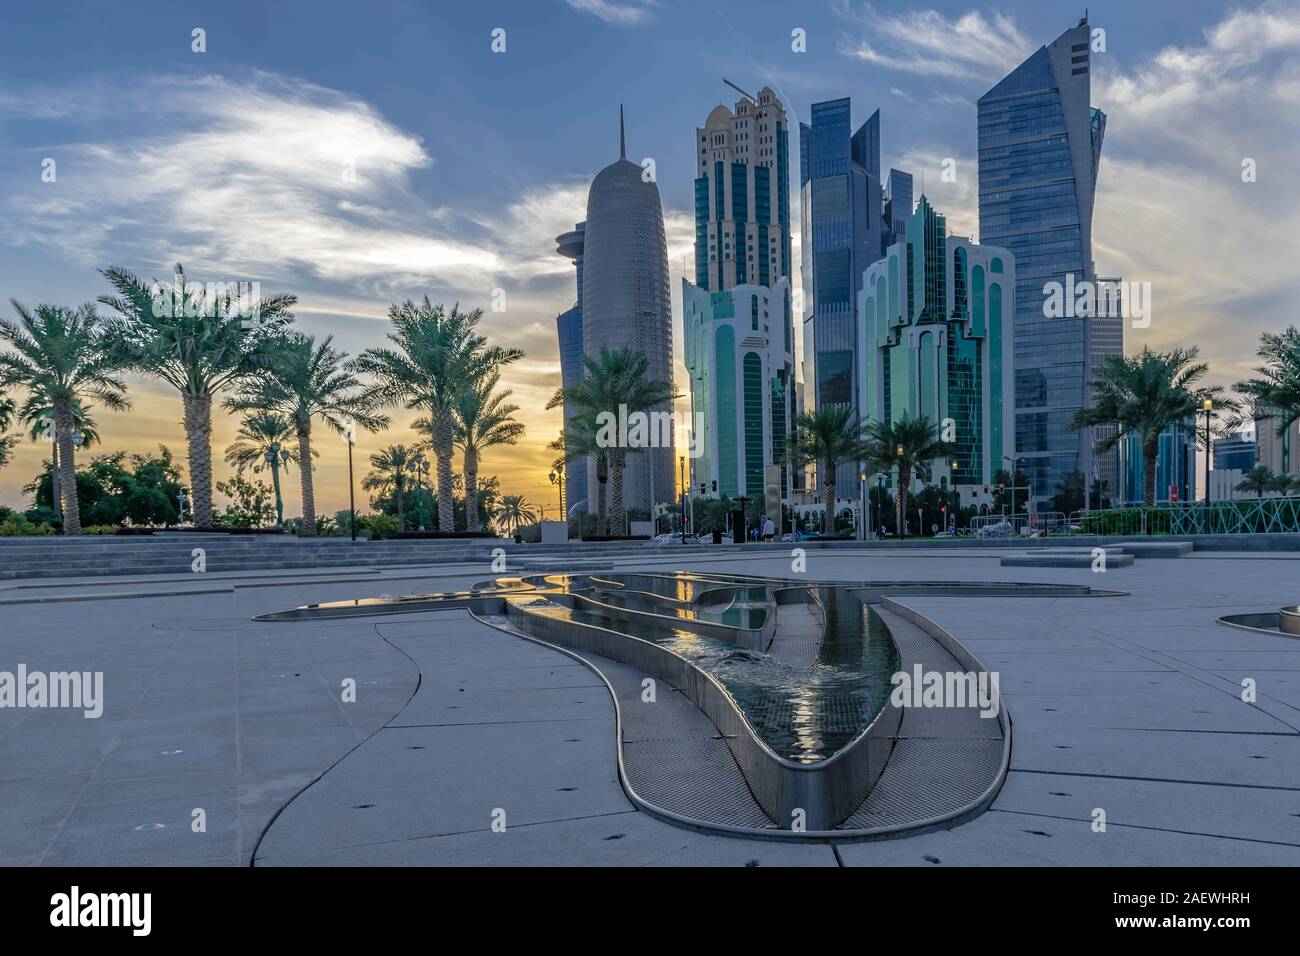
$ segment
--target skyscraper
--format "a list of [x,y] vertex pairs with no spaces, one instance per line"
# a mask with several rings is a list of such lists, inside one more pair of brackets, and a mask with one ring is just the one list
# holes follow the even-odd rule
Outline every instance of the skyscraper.
[[1089,430],[1071,431],[1070,418],[1089,402],[1092,330],[1087,317],[1047,318],[1044,309],[1047,284],[1095,280],[1091,235],[1095,187],[1106,115],[1090,106],[1090,30],[1086,19],[1037,51],[978,100],[978,164],[980,240],[1010,249],[1017,262],[1015,334],[1016,451],[1037,498],[1049,497],[1067,472],[1076,469],[1090,476],[1094,437]]
[[785,459],[785,439],[793,424],[794,370],[790,281],[782,277],[772,288],[749,284],[711,293],[683,279],[684,357],[690,380],[692,414],[702,428],[694,437],[698,452],[692,463],[694,494],[758,497],[766,494],[768,469],[775,466],[781,498],[791,493]]
[[[810,123],[800,123],[800,171],[802,222],[803,354],[804,405],[809,411],[824,404],[847,404],[860,411],[855,389],[856,309],[864,271],[880,257],[883,225],[880,174],[880,117],[878,109],[856,132],[851,132],[849,98],[812,104]],[[840,487],[851,487],[857,478],[856,464],[844,464],[836,478]]]
[[696,231],[696,284],[683,281],[684,346],[693,418],[702,428],[694,437],[698,453],[691,463],[693,492],[712,495],[783,498],[790,493],[788,469],[784,467],[784,444],[796,411],[791,272],[788,132],[785,109],[770,88],[764,87],[756,97],[743,93],[733,111],[720,104],[711,111],[703,128],[697,128]]
[[[557,316],[557,325],[563,386],[569,387],[578,383],[583,378],[583,296],[585,223],[578,223],[573,230],[556,237],[558,254],[575,261],[577,298],[574,306]],[[564,467],[564,494],[566,511],[587,499],[586,466],[579,462],[569,460]],[[565,415],[566,425],[569,417],[566,408]]]
[[906,225],[913,213],[913,178],[911,174],[891,167],[885,186],[882,213],[882,247],[881,256],[884,257],[889,246],[905,240]]
[[1005,457],[1010,457],[1013,439],[1013,325],[1016,264],[1008,250],[946,235],[946,222],[922,195],[898,242],[890,246],[885,257],[868,268],[859,297],[858,386],[864,418],[891,423],[903,417],[926,416],[932,424],[951,433],[955,453],[933,464],[925,480],[958,487],[965,503],[975,504],[984,485],[992,482]]
[[[1097,277],[1098,290],[1104,290],[1104,295],[1097,295],[1098,309],[1091,322],[1091,358],[1088,387],[1091,394],[1091,380],[1109,357],[1124,355],[1123,279],[1119,277]],[[1089,505],[1097,507],[1097,501],[1091,499],[1091,492],[1094,481],[1104,482],[1107,497],[1114,498],[1118,493],[1121,481],[1118,447],[1101,452],[1095,451],[1095,443],[1117,433],[1118,425],[1103,425],[1091,429],[1094,445],[1092,470],[1086,474],[1089,492]]]
[[737,101],[734,113],[723,104],[712,109],[703,128],[696,129],[697,155],[697,177],[695,183],[696,240],[695,244],[696,286],[714,292],[747,283],[770,287],[791,274],[790,253],[788,128],[784,108],[770,88],[764,86],[755,98],[744,95]]
[[[612,349],[630,347],[648,358],[650,379],[672,381],[671,314],[663,214],[657,183],[641,166],[627,160],[622,111],[620,107],[619,159],[599,172],[592,183],[588,199],[583,258],[583,353],[598,357],[602,346]],[[666,447],[627,450],[623,501],[627,509],[650,509],[652,503],[676,500],[674,447],[670,441]],[[587,487],[593,495],[598,494],[594,460],[588,463]],[[672,412],[667,405],[652,411]]]

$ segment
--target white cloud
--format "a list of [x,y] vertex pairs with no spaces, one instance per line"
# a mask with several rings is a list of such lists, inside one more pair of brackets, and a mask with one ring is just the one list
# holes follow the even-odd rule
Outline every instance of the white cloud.
[[1028,57],[1036,47],[1020,31],[1013,17],[998,13],[987,19],[976,10],[951,19],[936,10],[921,10],[898,14],[881,13],[868,2],[857,6],[850,0],[836,0],[833,9],[839,17],[857,28],[857,34],[842,36],[838,50],[845,56],[891,70],[956,79],[988,81],[995,80]]
[[[1205,31],[1203,43],[1163,49],[1135,68],[1126,68],[1107,56],[1095,56],[1093,102],[1109,113],[1094,219],[1094,254],[1099,272],[1152,283],[1153,307],[1151,328],[1126,332],[1128,348],[1198,344],[1210,360],[1213,379],[1231,383],[1252,366],[1259,333],[1295,322],[1293,303],[1300,294],[1300,281],[1294,267],[1294,237],[1300,230],[1300,187],[1292,173],[1300,123],[1296,108],[1299,90],[1300,8],[1268,2],[1252,10],[1235,10]],[[1257,182],[1242,182],[1242,161],[1248,157],[1257,163]]]
[[656,5],[652,0],[630,0],[630,2],[616,2],[616,0],[564,0],[568,5],[575,10],[591,14],[608,24],[616,26],[635,26],[643,24],[649,20],[652,8]]
[[[53,150],[61,165],[57,183],[7,183],[8,242],[48,244],[76,263],[96,268],[111,263],[142,269],[182,260],[209,275],[249,278],[302,277],[384,289],[421,284],[468,292],[481,301],[496,284],[564,274],[568,264],[553,252],[553,237],[583,218],[587,184],[573,181],[532,189],[499,216],[474,218],[430,203],[412,191],[410,174],[436,165],[418,138],[390,123],[361,99],[298,81],[260,72],[244,83],[217,77],[146,82],[123,93],[118,111],[149,122],[150,134],[130,133],[108,141],[70,144]],[[79,97],[64,91],[30,105],[40,116]],[[0,102],[0,111],[15,113],[20,96]]]

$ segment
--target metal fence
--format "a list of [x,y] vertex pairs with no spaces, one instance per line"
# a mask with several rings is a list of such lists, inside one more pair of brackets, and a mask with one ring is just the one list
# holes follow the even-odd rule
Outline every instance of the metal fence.
[[1159,505],[1151,508],[1135,507],[1072,513],[1067,524],[1072,533],[1111,535],[1182,535],[1205,534],[1300,533],[1300,497],[1274,497],[1215,502],[1193,502]]

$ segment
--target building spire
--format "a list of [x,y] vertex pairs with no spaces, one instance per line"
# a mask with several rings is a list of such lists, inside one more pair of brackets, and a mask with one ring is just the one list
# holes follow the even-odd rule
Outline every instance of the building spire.
[[620,103],[620,159],[625,161],[626,157],[623,110],[623,105]]

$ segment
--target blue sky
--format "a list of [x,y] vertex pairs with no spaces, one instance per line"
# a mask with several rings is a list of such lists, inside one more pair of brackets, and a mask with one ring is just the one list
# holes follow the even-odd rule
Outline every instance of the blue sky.
[[[956,233],[976,233],[975,100],[1000,76],[1079,19],[1083,7],[1057,3],[782,3],[759,0],[531,0],[527,2],[172,2],[13,4],[0,40],[0,292],[27,302],[80,303],[105,291],[95,268],[112,264],[163,277],[178,260],[198,279],[258,279],[264,291],[296,292],[300,325],[354,352],[379,341],[386,304],[418,294],[487,307],[494,287],[507,290],[507,309],[485,316],[487,332],[529,352],[509,377],[530,432],[519,451],[488,457],[508,488],[548,502],[544,448],[560,421],[541,407],[559,379],[553,317],[573,300],[572,269],[550,240],[582,217],[589,178],[617,155],[617,105],[626,104],[629,155],[654,158],[666,214],[672,270],[690,267],[693,131],[717,102],[734,103],[723,75],[750,90],[771,84],[797,120],[818,100],[851,95],[856,123],[881,107],[883,162],[926,174],[927,191]],[[1296,4],[1126,3],[1090,4],[1090,22],[1106,30],[1107,52],[1094,58],[1093,102],[1111,115],[1098,189],[1094,254],[1100,272],[1153,283],[1153,326],[1129,334],[1128,346],[1200,344],[1218,381],[1231,382],[1250,367],[1256,334],[1294,320],[1300,193],[1293,170],[1300,102],[1300,11]],[[135,412],[100,419],[106,449],[141,448],[163,439],[180,451],[179,401],[156,385],[134,382]],[[26,444],[0,476],[0,501],[15,505],[43,450]],[[345,506],[343,485],[322,474],[326,509]],[[1241,158],[1256,158],[1260,180],[1241,183]],[[957,183],[937,181],[945,157],[958,160]],[[219,421],[214,443],[219,457],[235,425]],[[805,29],[807,53],[791,52],[790,32]],[[367,442],[378,445],[411,437],[400,427]],[[206,53],[191,51],[194,28],[206,30]],[[494,28],[505,29],[505,53],[489,49]],[[57,161],[55,183],[40,179],[46,157]],[[331,476],[340,447],[321,460]]]

